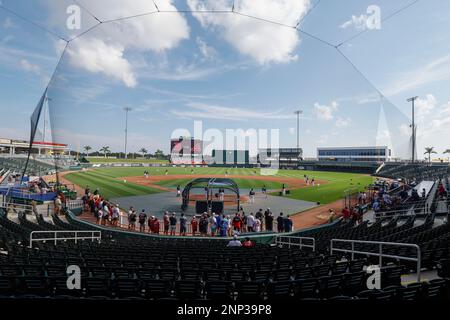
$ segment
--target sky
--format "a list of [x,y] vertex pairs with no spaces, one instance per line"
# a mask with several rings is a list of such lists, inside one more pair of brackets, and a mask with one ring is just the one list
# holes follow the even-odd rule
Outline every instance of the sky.
[[47,86],[48,105],[40,123],[41,133],[46,119],[46,137],[81,151],[86,144],[96,150],[108,145],[112,151],[124,151],[125,106],[133,109],[128,115],[128,151],[144,148],[153,153],[157,148],[169,152],[171,137],[179,136],[182,128],[194,134],[194,123],[201,123],[206,141],[211,133],[242,129],[251,137],[256,135],[262,148],[266,139],[262,131],[277,132],[280,147],[295,147],[297,142],[295,110],[303,110],[300,120],[300,144],[306,157],[316,157],[316,147],[389,145],[396,157],[409,158],[411,106],[407,99],[416,95],[417,148],[419,158],[424,158],[424,148],[433,145],[441,158],[443,151],[450,148],[450,35],[450,2],[443,0],[399,0],[395,1],[353,0],[203,0],[89,0],[0,0],[0,137],[27,139],[30,129],[29,118]]

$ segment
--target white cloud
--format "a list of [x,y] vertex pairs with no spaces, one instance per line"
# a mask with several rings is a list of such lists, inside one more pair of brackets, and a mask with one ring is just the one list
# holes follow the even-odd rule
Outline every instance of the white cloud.
[[338,103],[334,100],[329,106],[327,105],[320,105],[317,101],[314,105],[314,112],[317,118],[321,120],[332,120],[334,117],[334,113],[338,108]]
[[[298,59],[294,52],[300,40],[296,30],[267,23],[243,16],[231,14],[193,13],[194,17],[200,22],[203,27],[216,29],[220,31],[225,39],[230,44],[242,54],[251,57],[260,64],[275,63],[286,63]],[[309,0],[238,0],[234,1],[230,0],[208,0],[204,1],[196,0],[188,0],[187,2],[191,10],[198,10],[202,11],[211,10],[231,10],[234,3],[235,11],[241,13],[267,19],[289,25],[295,26],[298,22],[306,13],[309,7]]]
[[39,75],[41,74],[41,69],[38,65],[31,63],[27,60],[25,59],[21,59],[20,62],[20,66],[23,70]]
[[351,119],[349,118],[345,119],[341,118],[338,118],[335,123],[336,127],[340,128],[344,128],[349,126],[351,123]]
[[[127,86],[132,87],[137,84],[137,75],[126,55],[127,51],[133,50],[134,55],[150,51],[160,53],[177,47],[183,39],[189,39],[189,27],[184,17],[180,13],[174,12],[170,14],[156,14],[106,23],[100,26],[74,41],[69,45],[70,55],[70,60],[73,65],[93,73],[102,73],[110,77],[123,81]],[[124,17],[156,11],[152,1],[144,0],[136,0],[125,2],[121,0],[99,0],[95,1],[82,1],[83,5],[103,20]],[[161,10],[177,11],[172,0],[159,0],[158,5]],[[61,4],[52,4],[52,8],[56,11],[61,10]]]
[[204,119],[230,120],[239,121],[263,120],[284,119],[292,119],[292,115],[282,113],[282,110],[279,110],[271,112],[263,112],[240,108],[234,107],[228,107],[215,105],[211,105],[202,103],[191,102],[186,105],[191,110],[171,110],[172,114],[183,118]]
[[124,47],[118,44],[106,44],[103,40],[92,38],[87,38],[77,42],[69,48],[67,52],[71,59],[71,64],[75,66],[86,70],[93,73],[101,73],[124,82],[127,87],[134,87],[137,83],[136,78],[132,70],[130,63],[123,57],[124,51]]
[[368,16],[363,14],[359,16],[352,15],[352,18],[349,20],[340,25],[340,28],[346,29],[347,28],[353,27],[358,30],[365,30],[367,26],[367,22]]
[[428,114],[434,109],[437,102],[436,98],[431,94],[427,94],[425,99],[419,98],[416,100],[415,105],[417,109],[417,112],[418,116],[423,116]]
[[204,40],[199,37],[197,37],[196,40],[197,44],[202,55],[204,59],[209,60],[213,59],[217,54],[216,50],[211,46],[208,45]]
[[419,67],[391,76],[395,80],[386,87],[386,89],[382,90],[387,96],[391,96],[415,89],[422,86],[430,83],[442,81],[450,79],[450,54],[448,55],[439,57],[424,65],[420,65]]

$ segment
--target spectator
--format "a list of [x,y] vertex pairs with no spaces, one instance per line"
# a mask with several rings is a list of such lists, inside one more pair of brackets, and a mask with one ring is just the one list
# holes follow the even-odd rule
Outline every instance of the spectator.
[[265,218],[265,226],[267,231],[273,231],[273,221],[274,219],[272,213],[271,214],[270,210]]
[[284,226],[284,231],[286,232],[290,232],[292,231],[293,223],[293,222],[289,215],[287,215],[283,222]]
[[160,230],[160,224],[158,219],[153,216],[153,233],[158,234],[159,234]]
[[255,218],[254,223],[254,231],[256,232],[260,232],[261,230],[261,220],[259,218]]
[[243,247],[254,247],[254,243],[251,241],[249,237],[246,237],[243,243],[242,244]]
[[212,213],[212,215],[209,219],[210,229],[211,235],[213,238],[216,234],[218,226],[218,222],[215,213]]
[[228,232],[229,225],[229,221],[225,215],[223,215],[221,221],[220,236],[224,237],[227,236]]
[[227,247],[238,247],[242,246],[242,243],[238,240],[236,234],[233,238],[233,240],[230,240],[228,244],[227,243]]
[[164,214],[163,218],[164,232],[165,235],[168,235],[169,231],[170,223],[169,213],[166,211]]
[[247,226],[247,231],[250,232],[254,232],[254,225],[255,219],[253,215],[253,213],[250,213],[249,217],[248,215],[247,218],[246,222]]
[[336,214],[334,210],[333,209],[329,209],[329,214],[328,223],[333,223],[331,222],[335,221],[336,217]]
[[112,211],[112,224],[113,226],[117,226],[118,225],[119,215],[120,217],[120,212],[119,205],[117,204],[113,206]]
[[198,229],[198,222],[195,216],[193,216],[191,220],[191,225],[192,235],[195,236],[196,236],[196,233]]
[[277,218],[277,231],[280,233],[284,232],[284,219],[282,211],[279,216]]
[[242,211],[241,220],[241,228],[240,233],[245,232],[246,229],[247,231],[247,217],[245,216],[245,212]]
[[207,236],[208,228],[208,219],[206,213],[204,213],[200,219],[199,224],[199,231],[202,236]]
[[185,213],[182,213],[180,219],[180,235],[182,236],[186,236],[187,228],[187,219],[184,214]]
[[62,205],[62,201],[60,196],[59,195],[55,198],[54,205],[54,213],[55,215],[59,215],[61,213]]
[[236,213],[232,221],[233,226],[233,230],[239,232],[241,231],[241,222],[242,224],[241,217],[240,218],[239,213]]
[[170,224],[169,228],[170,232],[170,235],[175,236],[177,221],[176,217],[176,213],[174,212],[173,212],[169,219],[169,224]]
[[137,216],[134,209],[132,209],[128,219],[129,221],[129,229],[131,230],[135,230],[135,227]]
[[347,221],[350,219],[351,213],[348,207],[346,206],[342,211],[342,215],[344,220]]
[[140,213],[138,218],[140,226],[140,232],[145,232],[145,225],[147,218],[147,216],[145,212],[145,209],[142,209],[141,213]]
[[147,221],[148,229],[148,233],[153,233],[154,227],[154,216],[149,216],[151,217],[148,217]]

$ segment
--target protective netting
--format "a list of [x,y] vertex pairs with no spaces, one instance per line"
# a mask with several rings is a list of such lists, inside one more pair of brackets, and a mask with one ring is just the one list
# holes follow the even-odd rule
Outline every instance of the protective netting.
[[[46,66],[36,70],[32,85],[43,89],[35,101],[46,91],[34,138],[67,144],[74,154],[83,153],[87,144],[95,151],[105,146],[120,153],[124,147],[124,108],[131,108],[128,135],[129,150],[136,152],[143,147],[167,150],[171,134],[180,127],[193,131],[193,120],[203,120],[203,129],[272,128],[280,129],[281,146],[295,146],[295,109],[302,108],[300,142],[305,154],[315,156],[315,147],[323,145],[338,146],[344,141],[351,141],[353,145],[388,145],[398,158],[409,158],[411,153],[409,103],[395,104],[390,100],[402,89],[385,82],[387,77],[410,51],[426,56],[425,51],[418,51],[417,41],[410,41],[419,30],[416,19],[405,19],[406,14],[418,15],[427,4],[423,1],[346,1],[347,10],[342,7],[342,1],[264,1],[265,9],[244,0],[200,1],[80,1],[36,2],[3,0],[0,4],[0,16],[18,27],[10,29],[15,38],[3,42],[3,48],[22,46],[29,52],[45,52],[58,59],[37,57]],[[381,28],[374,30],[357,24],[354,10],[366,14],[366,8],[374,5],[382,9]],[[80,29],[72,30],[67,29],[67,8],[75,4],[81,11]],[[25,68],[33,69],[24,59],[18,58]],[[19,102],[23,98],[6,96],[7,100]],[[44,7],[48,13],[45,18],[38,14]],[[447,5],[435,2],[436,6],[444,10]],[[21,85],[16,81],[9,85]],[[344,22],[356,27],[347,27]]]

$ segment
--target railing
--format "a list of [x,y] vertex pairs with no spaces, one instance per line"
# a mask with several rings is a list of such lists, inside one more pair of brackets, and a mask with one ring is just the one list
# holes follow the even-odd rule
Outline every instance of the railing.
[[[346,252],[351,253],[351,259],[354,260],[354,254],[362,254],[374,256],[379,256],[379,266],[382,266],[382,257],[402,260],[413,261],[417,263],[417,282],[420,282],[421,272],[421,252],[420,247],[416,244],[403,243],[389,242],[367,241],[361,240],[337,239],[332,239],[330,242],[330,253],[333,254],[333,252]],[[409,257],[394,255],[383,253],[383,246],[411,247],[417,249],[417,257]],[[355,244],[361,244],[378,245],[378,252],[368,251],[355,250]],[[333,244],[337,242],[346,243],[351,243],[351,249],[335,248]]]
[[[309,237],[284,236],[280,235],[275,237],[275,241],[276,245],[288,245],[289,249],[292,246],[298,246],[301,250],[303,247],[312,248],[313,251],[315,251],[315,238]],[[303,240],[307,240],[311,242],[313,243],[311,244],[307,244],[303,243]]]
[[73,210],[71,209],[76,209],[83,208],[83,200],[79,199],[73,200],[71,200],[70,199],[66,201],[66,205],[68,209]]
[[[33,242],[40,241],[54,241],[55,246],[58,240],[60,241],[71,240],[75,240],[75,244],[79,240],[89,240],[101,242],[101,231],[82,231],[84,230],[76,231],[56,231],[32,231],[30,235],[30,242],[29,247],[32,248]],[[37,238],[33,236],[39,234],[45,234],[47,235],[52,233],[53,237],[45,237]],[[58,234],[74,234],[74,236],[58,237]],[[79,236],[80,233],[85,234],[90,234],[90,236],[85,236],[83,235]]]

